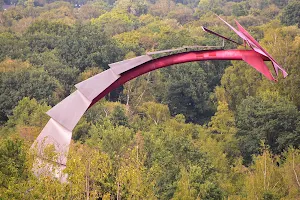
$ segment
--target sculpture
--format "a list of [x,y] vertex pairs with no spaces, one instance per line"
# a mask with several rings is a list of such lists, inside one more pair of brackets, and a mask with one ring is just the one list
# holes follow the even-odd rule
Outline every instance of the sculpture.
[[[43,162],[50,168],[54,167],[53,162],[57,164],[55,175],[62,181],[66,181],[66,176],[63,175],[62,170],[66,167],[68,150],[71,141],[72,131],[86,110],[114,89],[136,77],[156,69],[176,64],[195,61],[210,60],[243,60],[249,64],[271,81],[277,81],[263,61],[271,61],[277,77],[280,69],[284,77],[288,76],[286,72],[259,44],[237,21],[238,30],[219,17],[222,21],[230,27],[237,35],[243,39],[245,45],[247,44],[253,50],[226,50],[220,49],[182,52],[153,59],[150,55],[183,50],[191,47],[184,47],[172,50],[167,50],[151,53],[127,60],[115,63],[109,64],[109,69],[75,85],[77,90],[70,95],[47,112],[51,118],[35,141],[32,147],[36,147],[38,158],[35,164],[36,168],[34,170],[37,175],[44,169],[37,166]],[[48,145],[54,145],[55,150],[58,154],[54,161],[44,160],[44,148]],[[204,31],[214,34],[222,38],[238,44],[238,43],[214,32],[206,28],[202,27]]]

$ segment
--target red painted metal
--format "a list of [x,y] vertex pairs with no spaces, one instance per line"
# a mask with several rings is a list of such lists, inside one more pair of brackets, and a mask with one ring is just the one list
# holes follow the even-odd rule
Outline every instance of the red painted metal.
[[236,23],[240,32],[246,36],[249,46],[257,52],[262,54],[270,59],[273,65],[274,69],[276,73],[277,76],[279,68],[281,70],[284,77],[286,77],[288,75],[286,71],[281,67],[269,53],[264,49],[263,48],[241,25],[240,25],[237,20]]
[[[161,68],[177,64],[196,61],[215,60],[243,60],[243,57],[251,58],[260,58],[261,61],[270,61],[270,59],[252,50],[208,50],[204,51],[200,51],[186,52],[167,56],[163,57],[147,62],[121,74],[121,77],[102,92],[92,101],[90,107],[110,92],[128,81],[148,72]],[[267,73],[263,75],[265,75],[271,80],[273,80],[271,74],[268,75],[269,71],[264,68],[267,66],[257,66],[257,68],[261,73],[263,72]]]
[[278,75],[278,70],[281,70],[284,78],[288,75],[286,71],[277,63],[267,51],[263,49],[260,45],[237,21],[236,22],[239,30],[237,30],[227,22],[225,20],[218,16],[221,20],[241,38],[248,44],[250,48],[251,48],[258,53],[269,58],[270,62],[271,61],[275,71],[277,77]]

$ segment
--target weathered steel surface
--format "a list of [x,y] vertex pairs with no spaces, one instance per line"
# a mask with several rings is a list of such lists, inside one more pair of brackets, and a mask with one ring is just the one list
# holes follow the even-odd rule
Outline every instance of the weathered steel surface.
[[113,71],[114,72],[119,75],[129,70],[138,66],[151,60],[152,60],[152,57],[148,55],[143,55],[141,56],[140,56],[130,59],[114,63],[109,64],[109,65]]
[[38,151],[36,152],[39,157],[45,157],[44,154],[44,150],[46,146],[53,145],[55,148],[55,152],[56,152],[60,153],[56,159],[51,161],[54,162],[58,163],[62,165],[66,165],[67,159],[67,155],[69,148],[69,147],[71,140],[72,132],[68,130],[64,127],[52,119],[50,119],[32,146],[32,148],[34,148]]
[[92,101],[97,95],[103,91],[120,77],[120,76],[114,73],[112,69],[109,69],[92,77],[75,85],[76,88],[90,101]]
[[47,112],[48,115],[61,125],[70,131],[72,131],[82,116],[89,106],[91,102],[80,92],[77,90],[74,92]]

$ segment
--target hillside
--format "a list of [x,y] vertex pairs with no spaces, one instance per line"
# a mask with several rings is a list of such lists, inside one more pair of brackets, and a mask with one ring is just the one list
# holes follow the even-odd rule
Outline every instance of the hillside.
[[[296,0],[121,0],[70,1],[35,0],[0,0],[0,80],[0,199],[187,199],[202,199],[206,200],[225,199],[263,199],[267,200],[288,199],[300,199],[300,18],[300,2]],[[271,82],[244,61],[209,61],[180,64],[153,71],[126,83],[109,94],[86,112],[73,132],[66,170],[69,179],[63,184],[48,173],[36,177],[32,170],[34,156],[29,148],[50,118],[44,113],[75,90],[74,85],[109,68],[108,64],[135,57],[150,52],[187,46],[222,46],[222,39],[202,31],[201,25],[241,43],[240,38],[218,19],[217,14],[233,25],[235,19],[248,30],[259,42],[290,74],[285,79],[280,75],[277,82]],[[225,41],[225,49],[244,49],[244,47]],[[56,156],[50,146],[47,150],[50,159]]]

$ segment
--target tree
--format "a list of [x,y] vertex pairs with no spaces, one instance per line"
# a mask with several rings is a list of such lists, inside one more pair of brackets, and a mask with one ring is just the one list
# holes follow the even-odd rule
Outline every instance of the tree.
[[200,12],[207,13],[208,11],[212,11],[218,14],[221,14],[222,13],[222,9],[221,9],[225,2],[224,0],[200,0],[198,6],[198,10],[199,8]]
[[23,36],[22,38],[12,33],[4,32],[0,34],[0,43],[1,47],[0,52],[0,61],[4,60],[7,57],[9,57],[13,59],[24,59],[29,52],[28,44],[26,40],[24,40]]
[[[271,91],[276,91],[282,96],[286,97],[295,104],[298,108],[300,107],[299,94],[299,90],[298,83],[300,75],[299,71],[297,70],[300,63],[299,53],[300,51],[300,36],[299,38],[300,30],[295,26],[283,27],[277,20],[267,24],[266,24],[263,30],[264,32],[264,37],[261,42],[265,47],[270,54],[286,69],[290,76],[284,79],[280,78],[281,81],[278,81],[278,84],[273,84],[270,82],[264,81],[259,89],[263,91],[267,88]],[[280,77],[282,77],[280,73]]]
[[130,108],[130,111],[135,112],[139,106],[140,106],[145,102],[152,102],[156,101],[159,102],[163,102],[164,100],[164,92],[167,88],[167,83],[163,81],[165,79],[162,73],[158,70],[155,71],[151,72],[150,72],[142,76],[140,76],[126,83],[120,97],[122,100],[126,105],[126,106]]
[[248,15],[249,9],[250,7],[248,3],[244,1],[242,2],[241,2],[233,4],[232,9],[233,14],[238,17],[240,16],[244,16]]
[[190,182],[189,177],[189,175],[186,169],[182,168],[180,172],[181,177],[178,182],[177,188],[173,198],[171,199],[176,200],[182,200],[180,199],[190,200],[194,199],[193,196],[195,195],[191,194],[196,191],[191,190]]
[[139,16],[147,13],[148,5],[147,6],[147,1],[143,0],[120,0],[116,2],[115,8],[118,9],[119,9],[137,16]]
[[128,114],[125,105],[118,102],[111,102],[103,100],[99,102],[94,106],[87,111],[86,116],[87,121],[95,124],[97,123],[102,124],[106,121],[108,120],[115,126],[128,126]]
[[218,104],[217,111],[213,117],[211,118],[211,122],[209,123],[210,127],[210,131],[213,133],[222,134],[235,134],[236,132],[235,120],[233,112],[229,110],[228,105],[226,102],[220,102],[219,100]]
[[[122,10],[115,9],[115,10],[106,13],[102,15],[98,18],[94,19],[91,20],[91,23],[96,26],[99,27],[99,31],[103,32],[107,35],[109,36],[113,36],[121,33],[133,30],[137,28],[137,21],[136,17],[131,14],[129,14]],[[115,24],[112,27],[111,24]]]
[[[63,92],[65,96],[69,95],[72,91],[74,89],[74,85],[80,81],[82,81],[90,77],[85,77],[85,78],[81,80],[77,80],[78,74],[79,76],[79,72],[78,68],[72,68],[62,63],[56,50],[52,50],[54,51],[48,51],[41,53],[34,53],[34,54],[30,56],[29,60],[31,64],[35,66],[37,68],[42,68],[52,77],[53,77],[59,81],[63,88]],[[100,72],[100,70],[97,71]]]
[[75,4],[71,5],[70,3],[62,2],[55,2],[58,6],[55,8],[50,9],[45,11],[40,14],[39,18],[43,20],[46,19],[49,21],[62,23],[67,25],[71,25],[75,24],[75,18],[73,10],[73,5]]
[[149,120],[150,120],[151,125],[153,123],[156,125],[160,124],[166,121],[170,118],[170,115],[168,107],[165,105],[152,102],[144,102],[138,109],[139,113],[145,116],[141,116],[144,117]]
[[275,199],[279,199],[285,196],[287,187],[284,183],[282,175],[279,168],[275,162],[279,159],[274,159],[272,155],[268,149],[263,149],[263,151],[260,155],[254,156],[254,162],[248,170],[247,175],[245,179],[245,192],[247,199]]
[[185,6],[181,4],[177,4],[176,8],[175,9],[170,11],[168,15],[169,18],[173,18],[177,20],[180,24],[185,24],[193,20],[194,19],[193,14],[193,9],[192,9],[187,6]]
[[98,18],[101,15],[103,14],[110,9],[110,7],[106,2],[102,1],[99,1],[95,2],[87,2],[87,4],[82,5],[78,11],[75,16],[80,20],[84,20],[82,21],[89,20],[94,18]]
[[260,147],[261,141],[264,141],[266,145],[270,146],[271,151],[276,154],[280,154],[282,150],[286,148],[290,145],[298,147],[298,141],[299,141],[297,128],[299,121],[299,113],[296,107],[292,103],[281,97],[275,98],[268,93],[265,97],[249,97],[242,101],[241,105],[238,107],[236,119],[236,123],[238,130],[237,135],[240,145],[240,147],[245,163],[250,163],[252,154],[258,154],[260,151]]
[[9,191],[10,186],[17,183],[21,180],[26,178],[27,174],[26,158],[26,151],[22,140],[17,138],[16,139],[8,138],[6,139],[1,141],[0,148],[0,194],[4,194]]
[[9,119],[7,123],[7,126],[12,127],[19,125],[20,126],[34,126],[42,128],[46,123],[49,119],[49,117],[45,114],[46,110],[47,112],[51,107],[45,104],[46,103],[40,104],[35,100],[37,99],[31,99],[27,97],[25,97],[20,101],[19,101],[17,106],[13,108],[13,115],[9,116]]
[[300,164],[300,154],[299,149],[292,148],[290,147],[287,151],[283,152],[282,157],[283,155],[283,164],[282,164],[280,169],[282,174],[283,181],[286,186],[287,193],[286,198],[295,199],[299,198],[300,194],[299,193],[300,186],[299,179],[300,167],[299,162]]
[[166,97],[170,111],[172,115],[180,114],[184,114],[189,122],[203,123],[211,116],[213,112],[213,108],[209,98],[210,92],[207,86],[207,82],[206,75],[203,69],[196,63],[192,63],[188,64],[184,64],[172,69],[168,70],[170,78],[170,82],[168,86]]
[[128,128],[123,126],[119,126],[115,127],[113,125],[110,121],[106,119],[103,124],[97,123],[96,125],[92,125],[92,126],[89,132],[90,138],[85,142],[88,144],[92,146],[100,148],[103,152],[105,152],[109,155],[111,159],[118,160],[127,148],[133,136],[133,134],[132,130]]
[[128,119],[126,115],[125,110],[123,107],[124,106],[116,106],[113,111],[110,117],[110,121],[116,126],[128,126]]
[[84,198],[89,199],[89,198],[94,199],[102,198],[110,192],[109,184],[109,176],[111,173],[112,168],[112,164],[107,154],[105,154],[100,151],[96,149],[90,148],[88,146],[79,144],[72,144],[66,170],[65,171],[68,175],[68,180],[70,187],[68,194],[68,198],[74,199],[80,199]]
[[63,38],[58,47],[58,55],[60,55],[62,62],[66,64],[71,67],[77,68],[82,71],[89,67],[102,67],[102,69],[107,69],[107,64],[122,60],[123,53],[121,49],[116,46],[115,42],[108,37],[101,29],[100,27],[94,25],[88,24],[82,25],[77,25],[68,32]]
[[52,105],[57,102],[61,97],[61,86],[58,81],[54,77],[49,76],[44,70],[31,69],[27,69],[13,72],[0,73],[0,111],[0,121],[3,122],[7,120],[8,116],[12,114],[12,110],[23,97],[35,98],[38,102],[43,100]]
[[299,28],[300,26],[300,2],[296,0],[291,0],[293,1],[289,1],[288,5],[283,9],[283,11],[282,15],[280,19],[283,24],[288,25],[298,25]]
[[213,188],[217,189],[219,187],[209,178],[213,176],[215,169],[212,165],[208,156],[197,147],[196,140],[201,133],[198,126],[191,124],[185,124],[181,116],[177,116],[173,119],[168,120],[162,124],[157,126],[151,126],[149,130],[143,133],[145,144],[145,148],[148,153],[145,165],[151,171],[153,179],[156,179],[156,186],[155,191],[159,199],[171,199],[176,191],[176,187],[180,179],[178,175],[182,167],[185,167],[190,173],[190,180],[191,190],[195,190],[192,197],[196,199],[199,193],[203,199],[215,193]]
[[169,0],[157,0],[155,3],[155,4],[149,6],[149,13],[154,16],[158,16],[162,17],[167,15],[170,11],[174,10],[176,5],[175,4],[173,1]]
[[[249,66],[245,63],[239,62],[233,62],[233,66],[227,68],[221,80],[221,87],[226,89],[224,90],[220,89],[216,90],[222,93],[216,94],[217,98],[221,98],[220,101],[226,101],[228,103],[229,109],[235,111],[242,101],[244,99],[248,96],[254,96],[258,87],[259,87],[262,79],[262,77],[256,70]],[[222,98],[226,98],[224,99],[222,100]]]
[[81,141],[79,142],[83,143],[90,137],[89,132],[89,131],[91,127],[91,123],[87,122],[86,118],[84,117],[82,117],[78,123],[73,131],[72,135],[72,139],[76,141]]
[[151,179],[151,177],[147,170],[147,169],[144,165],[145,160],[145,156],[143,143],[143,139],[141,135],[137,133],[136,137],[135,142],[132,147],[128,149],[124,156],[122,157],[120,162],[120,166],[118,170],[116,178],[117,190],[117,198],[136,199],[157,199],[154,192],[155,180]]
[[24,35],[29,44],[30,50],[37,53],[41,53],[54,50],[56,48],[57,48],[62,41],[63,36],[64,36],[70,31],[71,27],[61,22],[51,22],[47,20],[41,20],[31,24],[26,31],[25,35]]

